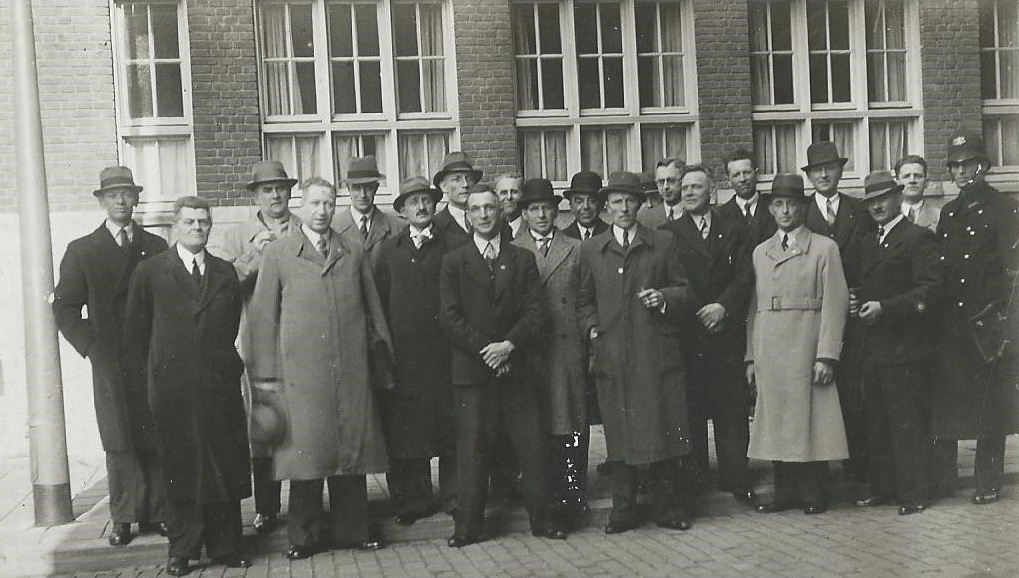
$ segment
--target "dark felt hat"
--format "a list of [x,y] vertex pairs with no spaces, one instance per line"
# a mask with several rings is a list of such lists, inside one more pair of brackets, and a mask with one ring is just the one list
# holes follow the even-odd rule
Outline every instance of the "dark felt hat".
[[540,178],[534,178],[526,181],[521,187],[522,197],[518,203],[521,208],[526,208],[531,202],[547,201],[552,202],[556,207],[562,201],[563,197],[554,194],[552,183],[548,179]]
[[871,173],[865,177],[864,184],[864,194],[861,200],[868,200],[877,198],[890,193],[894,193],[902,191],[904,187],[895,181],[893,174],[889,171],[885,170],[879,170]]
[[135,184],[132,171],[128,167],[122,166],[112,166],[102,169],[100,175],[100,187],[92,192],[97,197],[110,190],[127,188],[139,194],[144,188]]
[[808,198],[804,195],[804,182],[802,176],[798,174],[786,173],[779,173],[774,176],[772,183],[771,192],[771,197],[783,197],[792,198],[804,201]]
[[967,131],[954,134],[950,139],[948,144],[947,163],[958,163],[973,159],[980,159],[989,161],[982,137],[976,133]]
[[402,211],[403,206],[405,202],[412,194],[419,193],[428,193],[436,203],[440,202],[442,197],[442,192],[432,186],[428,179],[424,177],[419,176],[405,179],[400,183],[399,190],[399,195],[393,200],[393,208],[398,212]]
[[376,157],[373,155],[362,157],[351,157],[346,176],[343,180],[344,183],[353,184],[360,184],[372,182],[378,182],[385,179],[385,175],[378,172]]
[[278,182],[286,183],[287,187],[292,187],[297,183],[297,179],[293,179],[288,176],[282,163],[276,160],[258,161],[252,165],[251,174],[251,181],[245,186],[249,190],[254,190],[258,185],[263,183]]
[[800,168],[805,171],[812,167],[828,163],[834,161],[839,161],[843,166],[848,162],[848,158],[841,156],[835,143],[831,141],[823,141],[814,143],[808,147],[807,154],[807,164]]
[[571,180],[570,187],[564,191],[564,195],[568,200],[574,194],[597,195],[603,184],[602,177],[597,173],[590,171],[582,171],[575,174]]
[[484,171],[474,168],[471,160],[467,154],[461,151],[455,151],[447,154],[443,160],[442,167],[434,176],[432,180],[433,184],[438,187],[443,178],[449,173],[458,172],[464,172],[469,174],[475,182],[479,182],[482,177]]
[[643,203],[646,198],[646,194],[641,186],[641,180],[638,174],[626,171],[618,171],[611,174],[606,185],[598,191],[598,196],[603,199],[607,199],[607,195],[614,192],[631,194]]

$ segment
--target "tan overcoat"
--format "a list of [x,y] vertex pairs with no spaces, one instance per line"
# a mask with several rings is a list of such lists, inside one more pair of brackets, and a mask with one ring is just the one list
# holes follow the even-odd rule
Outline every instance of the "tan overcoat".
[[802,226],[790,234],[789,249],[781,249],[781,230],[757,247],[752,254],[757,287],[749,310],[746,361],[753,361],[758,394],[750,438],[748,456],[755,459],[800,462],[846,459],[849,455],[839,397],[835,385],[817,386],[812,384],[813,363],[818,359],[840,360],[842,348],[842,338],[848,312],[848,291],[837,243]]

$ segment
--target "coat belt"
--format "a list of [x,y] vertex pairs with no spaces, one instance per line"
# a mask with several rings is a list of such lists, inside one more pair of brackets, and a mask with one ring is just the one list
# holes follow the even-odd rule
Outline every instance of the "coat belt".
[[818,298],[781,297],[777,296],[773,296],[770,303],[770,307],[759,308],[759,310],[781,311],[782,310],[821,310],[822,306],[822,300]]

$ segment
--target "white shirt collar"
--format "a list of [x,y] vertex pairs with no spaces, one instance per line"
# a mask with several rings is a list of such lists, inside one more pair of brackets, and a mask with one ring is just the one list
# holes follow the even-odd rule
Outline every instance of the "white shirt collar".
[[413,224],[409,225],[409,234],[412,238],[423,235],[426,237],[431,238],[433,237],[432,227],[431,223],[423,229],[420,229]]
[[738,195],[734,196],[736,204],[742,213],[746,212],[747,207],[749,207],[752,216],[756,215],[756,212],[760,195],[755,191],[754,195],[749,199],[744,199]]
[[535,231],[528,229],[528,232],[535,241],[538,242],[545,240],[551,241],[553,239],[555,231],[554,227],[547,235],[543,236],[539,235]]
[[900,207],[902,214],[907,216],[911,213],[915,216],[923,208],[924,204],[924,200],[922,198],[920,201],[914,204],[910,204],[903,202]]
[[368,218],[367,226],[370,231],[371,228],[375,209],[373,208],[371,212],[367,213],[362,213],[352,205],[350,205],[349,208],[353,221],[356,227],[360,228],[362,216]]
[[708,227],[710,228],[711,222],[711,212],[710,210],[701,215],[697,215],[692,213],[690,215],[693,219],[696,226],[699,231],[702,220],[706,222]]
[[104,222],[107,229],[113,237],[115,241],[119,243],[119,234],[122,229],[126,231],[129,244],[133,241],[134,234],[133,229],[133,222],[125,227],[122,227],[112,222],[108,218]]
[[[827,206],[828,198],[815,191],[813,195],[815,201],[820,211],[822,216],[827,217],[828,213]],[[840,203],[840,194],[836,191],[830,198],[832,202],[832,209],[837,216]]]
[[798,248],[797,240],[802,232],[805,230],[805,225],[801,224],[801,225],[792,231],[786,232],[780,229],[777,231],[777,235],[779,235],[780,241],[783,235],[788,235],[788,244],[790,249],[794,248]]
[[683,215],[684,211],[684,206],[682,202],[678,203],[675,205],[670,205],[667,203],[663,202],[663,209],[667,219],[672,215],[672,220],[677,219]]
[[509,221],[509,225],[511,229],[512,236],[515,238],[519,231],[523,222],[521,216],[518,216],[515,220]]
[[900,213],[893,219],[884,225],[883,226],[883,234],[879,239],[879,243],[883,242],[889,233],[898,223],[904,219],[904,215]]
[[175,244],[178,256],[182,261],[187,272],[190,273],[193,268],[193,263],[198,262],[199,271],[204,275],[206,270],[205,257],[205,251],[204,249],[194,254],[187,250],[181,244]]
[[[612,232],[618,244],[623,245],[623,229],[613,223],[612,228]],[[635,236],[637,227],[636,223],[629,228],[625,230],[628,232],[628,241],[632,244],[635,238]]]
[[500,254],[501,244],[501,235],[496,235],[493,239],[489,240],[483,238],[475,232],[473,235],[473,241],[479,252],[483,256],[487,245],[491,244],[494,249],[496,258]]
[[451,203],[447,203],[447,207],[451,215],[454,219],[464,230],[468,230],[466,214],[465,210],[462,209],[456,206]]
[[327,243],[329,239],[329,229],[324,234],[320,234],[316,232],[309,228],[306,224],[302,224],[301,229],[302,231],[311,243],[313,247],[318,247],[318,243],[320,238],[325,236],[326,238]]

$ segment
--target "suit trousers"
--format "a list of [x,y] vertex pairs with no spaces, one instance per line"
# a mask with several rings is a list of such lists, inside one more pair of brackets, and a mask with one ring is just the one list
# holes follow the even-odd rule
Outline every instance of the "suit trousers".
[[521,470],[521,485],[529,515],[532,531],[543,529],[548,522],[548,510],[550,501],[546,468],[547,439],[540,418],[537,393],[532,383],[508,378],[495,378],[483,383],[467,385],[454,385],[456,448],[458,463],[458,482],[457,486],[459,507],[455,519],[455,535],[466,538],[479,538],[484,529],[484,511],[487,500],[490,448],[496,448],[499,429],[503,427]]
[[[650,463],[647,467],[647,487],[652,502],[653,516],[656,522],[667,523],[687,519],[686,505],[681,497],[681,466],[679,458]],[[612,509],[609,516],[610,523],[629,525],[639,523],[641,516],[638,507],[636,496],[640,478],[639,467],[621,462],[611,462],[611,483]]]
[[[1004,474],[1004,457],[1006,446],[1006,436],[978,439],[974,464],[975,489],[978,493],[1001,489]],[[932,456],[931,470],[935,496],[949,496],[955,491],[958,478],[958,440],[935,440]]]
[[161,466],[155,451],[147,450],[106,452],[106,464],[110,496],[110,506],[111,518],[114,523],[135,523],[144,524],[162,522],[166,520],[165,506],[166,494]]
[[274,515],[279,514],[281,507],[281,500],[282,482],[274,480],[273,457],[252,456],[253,489],[256,513]]
[[691,439],[693,450],[692,457],[703,475],[709,471],[709,447],[708,424],[709,416],[714,425],[715,448],[718,468],[717,475],[717,486],[722,490],[731,491],[747,488],[750,484],[747,453],[749,444],[749,405],[745,398],[724,401],[726,407],[716,407],[713,413],[704,399],[692,400],[689,407]]
[[288,536],[291,545],[303,547],[330,546],[346,546],[369,540],[367,484],[365,475],[330,476],[325,481],[328,487],[330,507],[327,524],[324,516],[322,499],[323,479],[290,480],[289,506],[287,518]]
[[793,505],[815,505],[826,506],[828,502],[827,478],[828,472],[828,462],[824,461],[808,462],[795,462],[773,461],[774,469],[775,503]]
[[[391,470],[386,475],[388,489],[397,512],[424,516],[433,512],[433,487],[431,477],[430,458],[391,458]],[[442,511],[452,513],[457,507],[456,479],[457,471],[455,455],[439,456],[439,486]]]
[[868,443],[868,471],[872,496],[897,497],[900,503],[910,505],[925,504],[928,499],[928,467],[930,447],[925,391],[926,373],[922,364],[907,364],[885,365],[868,364],[863,368],[862,379]]
[[169,547],[168,556],[200,559],[203,544],[209,557],[213,559],[231,556],[238,553],[241,536],[241,516],[240,501],[206,504],[201,504],[194,501],[180,502],[168,499],[166,505]]

